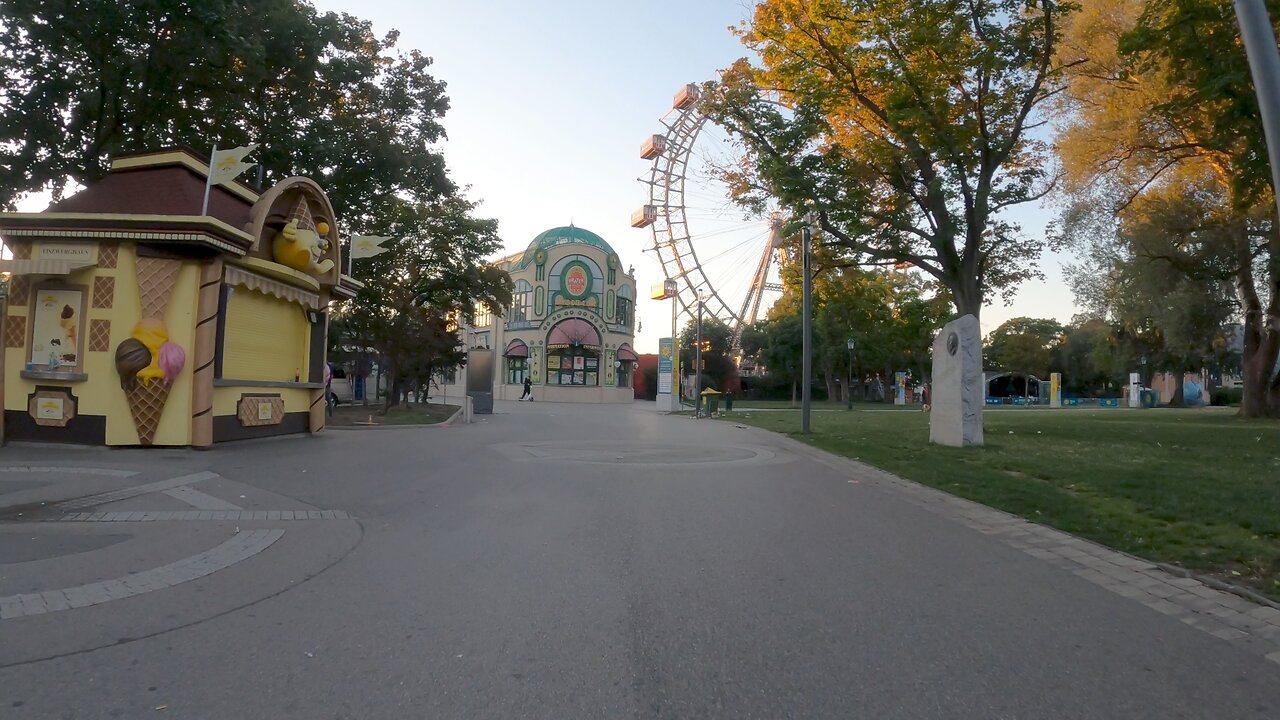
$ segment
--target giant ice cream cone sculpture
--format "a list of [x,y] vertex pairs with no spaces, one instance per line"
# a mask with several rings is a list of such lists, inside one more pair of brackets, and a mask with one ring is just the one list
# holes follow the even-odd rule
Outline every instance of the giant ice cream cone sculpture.
[[172,383],[185,363],[185,352],[169,340],[163,317],[181,266],[178,260],[142,257],[137,260],[136,275],[143,318],[134,326],[130,339],[123,341],[117,349],[116,365],[141,444],[152,445]]

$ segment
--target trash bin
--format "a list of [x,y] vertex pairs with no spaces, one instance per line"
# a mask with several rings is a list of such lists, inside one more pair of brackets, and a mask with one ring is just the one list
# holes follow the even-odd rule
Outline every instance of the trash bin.
[[725,394],[725,411],[728,412],[733,410],[734,395],[731,391]]
[[703,412],[698,416],[703,417],[709,417],[718,413],[718,407],[719,397],[722,393],[708,388],[701,393],[701,397]]
[[1154,389],[1146,388],[1141,390],[1140,397],[1140,403],[1142,408],[1154,408],[1159,406],[1159,392]]

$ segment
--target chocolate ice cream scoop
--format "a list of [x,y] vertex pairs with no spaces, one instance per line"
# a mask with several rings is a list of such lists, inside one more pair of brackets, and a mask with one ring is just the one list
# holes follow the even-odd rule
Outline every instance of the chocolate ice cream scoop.
[[152,357],[151,353],[143,343],[136,339],[130,338],[121,342],[117,348],[115,360],[117,370],[120,375],[122,389],[128,392],[137,381],[137,373],[150,365]]

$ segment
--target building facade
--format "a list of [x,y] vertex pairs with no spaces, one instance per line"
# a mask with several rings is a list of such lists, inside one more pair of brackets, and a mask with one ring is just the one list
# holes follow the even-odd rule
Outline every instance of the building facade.
[[2,318],[4,345],[0,389],[4,401],[3,437],[11,439],[114,445],[208,446],[221,441],[324,429],[327,321],[330,301],[352,297],[360,284],[340,274],[337,220],[323,189],[307,178],[287,178],[263,193],[236,181],[211,188],[207,212],[199,215],[209,170],[206,159],[185,150],[169,150],[116,158],[107,176],[40,213],[0,213],[0,234],[14,258],[0,262],[0,272],[10,273],[7,307]]
[[[633,382],[638,358],[634,350],[636,287],[632,270],[623,271],[620,257],[602,237],[587,230],[571,226],[552,228],[538,235],[524,252],[500,260],[497,265],[509,273],[514,284],[512,306],[502,315],[478,314],[473,326],[463,329],[463,340],[473,354],[493,352],[493,399],[515,400],[521,396],[526,378],[532,382],[535,401],[629,404],[634,398]],[[446,378],[445,397],[455,393],[460,396],[468,385],[467,366]],[[469,367],[480,368],[487,363],[468,362]]]

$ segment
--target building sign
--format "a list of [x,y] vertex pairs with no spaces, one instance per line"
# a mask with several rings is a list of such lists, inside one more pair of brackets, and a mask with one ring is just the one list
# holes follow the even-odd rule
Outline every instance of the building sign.
[[97,262],[97,245],[92,243],[41,243],[37,248],[34,259],[75,261],[92,264]]
[[673,338],[660,338],[659,343],[658,378],[657,392],[661,394],[668,394],[672,393],[674,374],[674,343]]
[[564,295],[575,300],[584,300],[592,289],[593,279],[591,272],[585,264],[579,261],[573,261],[566,265],[561,275],[561,289]]
[[541,323],[542,328],[548,329],[563,320],[574,317],[586,319],[590,321],[599,331],[600,319],[599,313],[594,310],[590,310],[583,308],[570,307],[570,308],[559,308]]

